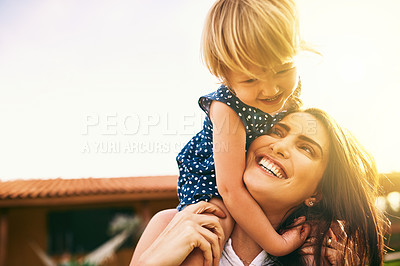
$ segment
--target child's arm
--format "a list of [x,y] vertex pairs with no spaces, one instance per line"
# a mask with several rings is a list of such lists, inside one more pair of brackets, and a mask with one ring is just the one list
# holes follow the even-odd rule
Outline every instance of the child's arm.
[[304,233],[300,234],[301,227],[295,228],[289,232],[285,233],[283,237],[277,233],[264,213],[261,208],[248,192],[243,183],[243,176],[246,160],[245,156],[246,135],[244,126],[237,114],[228,106],[223,103],[217,101],[213,101],[210,108],[210,117],[213,124],[213,132],[214,156],[217,182],[218,190],[222,198],[225,205],[236,222],[268,253],[277,256],[285,255],[293,251],[303,243],[306,237]]

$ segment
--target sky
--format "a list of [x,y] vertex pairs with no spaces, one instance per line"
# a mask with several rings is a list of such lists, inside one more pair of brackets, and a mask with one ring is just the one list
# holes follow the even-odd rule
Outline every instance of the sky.
[[[178,174],[175,156],[187,141],[200,130],[204,116],[197,103],[198,97],[217,89],[218,82],[203,65],[200,55],[200,38],[205,17],[214,0],[117,0],[113,1],[97,0],[76,1],[26,0],[18,1],[0,0],[0,127],[0,180],[44,178],[112,177]],[[323,108],[342,125],[350,130],[375,157],[380,172],[400,171],[399,109],[400,84],[400,18],[398,14],[400,4],[399,0],[298,0],[303,38],[324,56],[303,55],[300,70],[303,90],[302,98],[306,106]]]

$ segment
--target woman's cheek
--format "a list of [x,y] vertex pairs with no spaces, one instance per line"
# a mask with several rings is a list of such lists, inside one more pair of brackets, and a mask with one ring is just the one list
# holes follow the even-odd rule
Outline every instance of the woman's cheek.
[[250,194],[253,194],[255,189],[254,189],[257,185],[255,183],[254,175],[252,175],[251,171],[247,171],[244,173],[243,180],[243,181],[246,187]]
[[245,173],[243,177],[243,180],[246,187],[249,192],[256,201],[261,197],[259,196],[265,195],[265,194],[266,191],[265,186],[258,176],[258,179],[256,173],[246,172]]
[[248,171],[245,171],[243,175],[243,181],[247,189],[249,189],[250,183],[248,176],[249,176]]

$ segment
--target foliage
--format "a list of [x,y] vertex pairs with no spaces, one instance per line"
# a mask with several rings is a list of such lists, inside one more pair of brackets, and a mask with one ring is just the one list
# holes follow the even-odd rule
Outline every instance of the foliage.
[[72,260],[66,263],[59,264],[56,266],[99,266],[95,264],[94,263],[86,262],[81,262],[74,260]]
[[88,254],[81,260],[72,259],[67,262],[59,263],[58,264],[48,255],[35,243],[31,243],[31,246],[45,265],[48,266],[96,266],[100,265],[115,254],[115,251],[131,236],[137,237],[137,235],[140,231],[139,229],[141,225],[141,220],[138,216],[116,215],[110,224],[109,228],[109,232],[114,236],[110,239]]

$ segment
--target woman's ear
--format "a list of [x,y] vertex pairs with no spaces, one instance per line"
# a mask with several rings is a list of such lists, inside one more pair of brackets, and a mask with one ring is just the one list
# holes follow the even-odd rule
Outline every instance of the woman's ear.
[[310,197],[305,200],[304,203],[306,206],[311,207],[312,207],[322,199],[322,194],[318,192],[316,193]]

